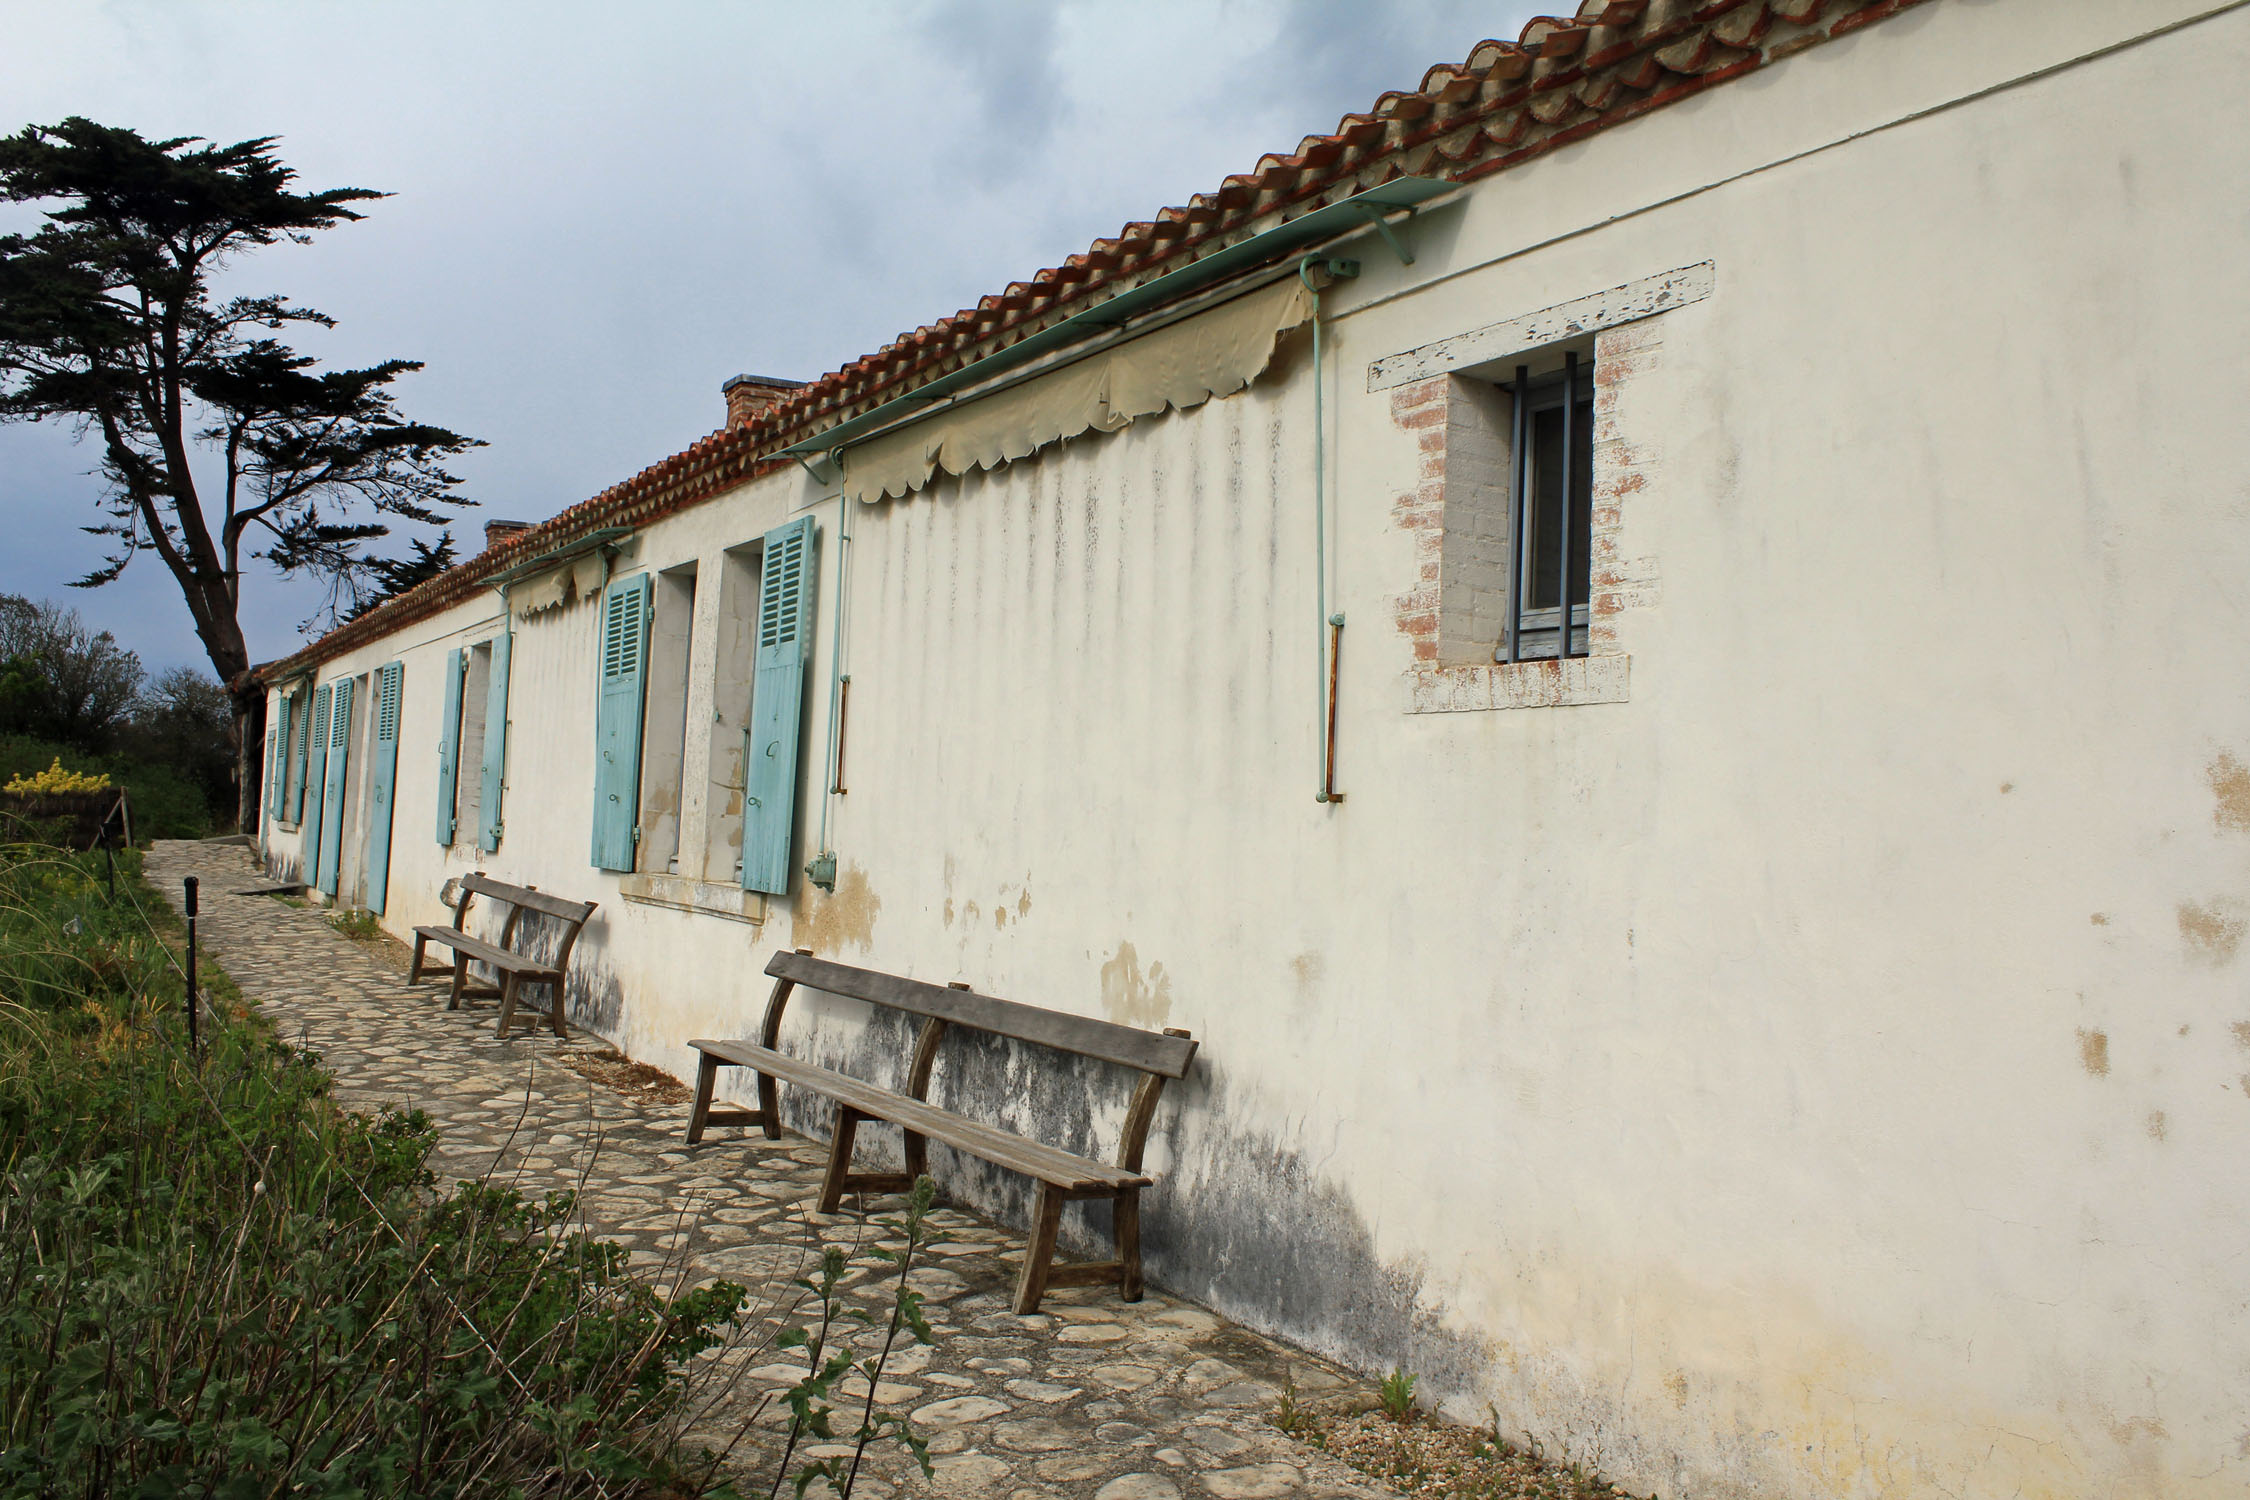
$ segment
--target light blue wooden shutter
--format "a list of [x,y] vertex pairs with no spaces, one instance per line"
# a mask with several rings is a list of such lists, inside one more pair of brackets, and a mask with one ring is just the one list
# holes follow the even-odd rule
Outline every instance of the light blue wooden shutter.
[[272,751],[267,791],[268,815],[277,820],[284,816],[286,805],[286,789],[292,698],[283,694],[275,702],[277,718],[272,741]]
[[441,708],[441,735],[437,785],[436,836],[438,844],[448,846],[453,842],[457,825],[456,812],[457,767],[465,685],[466,652],[452,651],[447,654],[447,678]]
[[488,852],[497,850],[502,834],[502,791],[506,753],[509,670],[512,634],[504,632],[492,641],[485,712],[485,733],[481,774],[479,847]]
[[817,532],[810,516],[772,530],[764,536],[753,696],[745,739],[741,885],[744,889],[786,895],[792,871],[794,805],[798,786],[803,694],[813,621]]
[[395,662],[380,668],[375,678],[374,735],[370,781],[370,807],[366,862],[367,878],[366,907],[378,916],[385,910],[392,827],[402,692],[403,664]]
[[[304,816],[306,766],[310,716],[309,703],[302,710],[292,709],[293,739],[288,755],[285,783],[284,818],[302,824]],[[305,696],[301,691],[297,696]]]
[[604,870],[629,871],[634,868],[641,739],[650,617],[651,577],[644,573],[611,585],[605,596],[596,730],[597,754],[592,831],[592,864]]
[[338,890],[345,787],[348,766],[353,682],[348,678],[336,681],[331,702],[331,724],[323,803],[323,811],[316,884],[321,891],[333,898]]
[[327,758],[331,688],[323,684],[314,693],[308,737],[304,817],[300,831],[300,878],[310,884],[316,881],[325,794],[324,777]]

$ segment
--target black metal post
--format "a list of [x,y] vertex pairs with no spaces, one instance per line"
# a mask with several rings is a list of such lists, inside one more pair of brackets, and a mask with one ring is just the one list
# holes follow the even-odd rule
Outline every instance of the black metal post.
[[1508,616],[1505,660],[1511,663],[1520,661],[1523,601],[1529,570],[1530,553],[1525,534],[1529,523],[1530,422],[1528,366],[1520,365],[1516,368],[1512,417],[1512,490],[1510,506],[1511,559],[1508,592]]
[[198,877],[184,877],[184,906],[187,935],[186,958],[186,998],[188,1030],[191,1054],[200,1057],[198,1011],[199,1013],[197,951]]
[[1575,472],[1575,410],[1578,374],[1578,355],[1571,351],[1565,358],[1561,435],[1562,463],[1558,556],[1560,617],[1557,644],[1557,659],[1571,656],[1572,630],[1571,565],[1570,549]]

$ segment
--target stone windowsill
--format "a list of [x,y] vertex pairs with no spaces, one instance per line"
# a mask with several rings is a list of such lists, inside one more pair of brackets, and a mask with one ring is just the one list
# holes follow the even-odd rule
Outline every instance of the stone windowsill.
[[747,891],[735,884],[702,881],[669,874],[627,874],[620,877],[620,894],[626,902],[714,916],[756,926],[765,920],[768,898],[764,893]]
[[1407,713],[1455,712],[1622,703],[1628,701],[1630,657],[1622,654],[1512,663],[1481,663],[1413,667],[1407,675]]

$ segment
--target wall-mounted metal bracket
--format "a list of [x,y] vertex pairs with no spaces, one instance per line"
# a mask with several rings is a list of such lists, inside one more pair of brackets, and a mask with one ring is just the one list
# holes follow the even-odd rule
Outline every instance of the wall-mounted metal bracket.
[[1413,265],[1415,257],[1398,235],[1395,225],[1410,222],[1418,210],[1410,205],[1404,207],[1402,216],[1396,223],[1386,216],[1383,206],[1371,203],[1354,204],[1365,217],[1370,226],[1375,228],[1402,264]]

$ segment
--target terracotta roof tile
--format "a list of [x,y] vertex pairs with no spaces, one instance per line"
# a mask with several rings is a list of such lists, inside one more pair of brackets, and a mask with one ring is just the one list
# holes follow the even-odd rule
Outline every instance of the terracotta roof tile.
[[1239,174],[1054,266],[844,365],[733,427],[716,433],[394,599],[263,671],[271,681],[470,598],[495,574],[601,526],[644,524],[788,464],[781,448],[980,355],[1012,344],[1103,295],[1259,232],[1290,208],[1311,208],[1410,173],[1472,182],[1924,0],[1583,0],[1570,15],[1534,18],[1513,41],[1480,41],[1461,63],[1432,66],[1415,90],[1387,92],[1369,111],[1345,115],[1331,134],[1306,136],[1292,154],[1263,156],[1252,173]]

